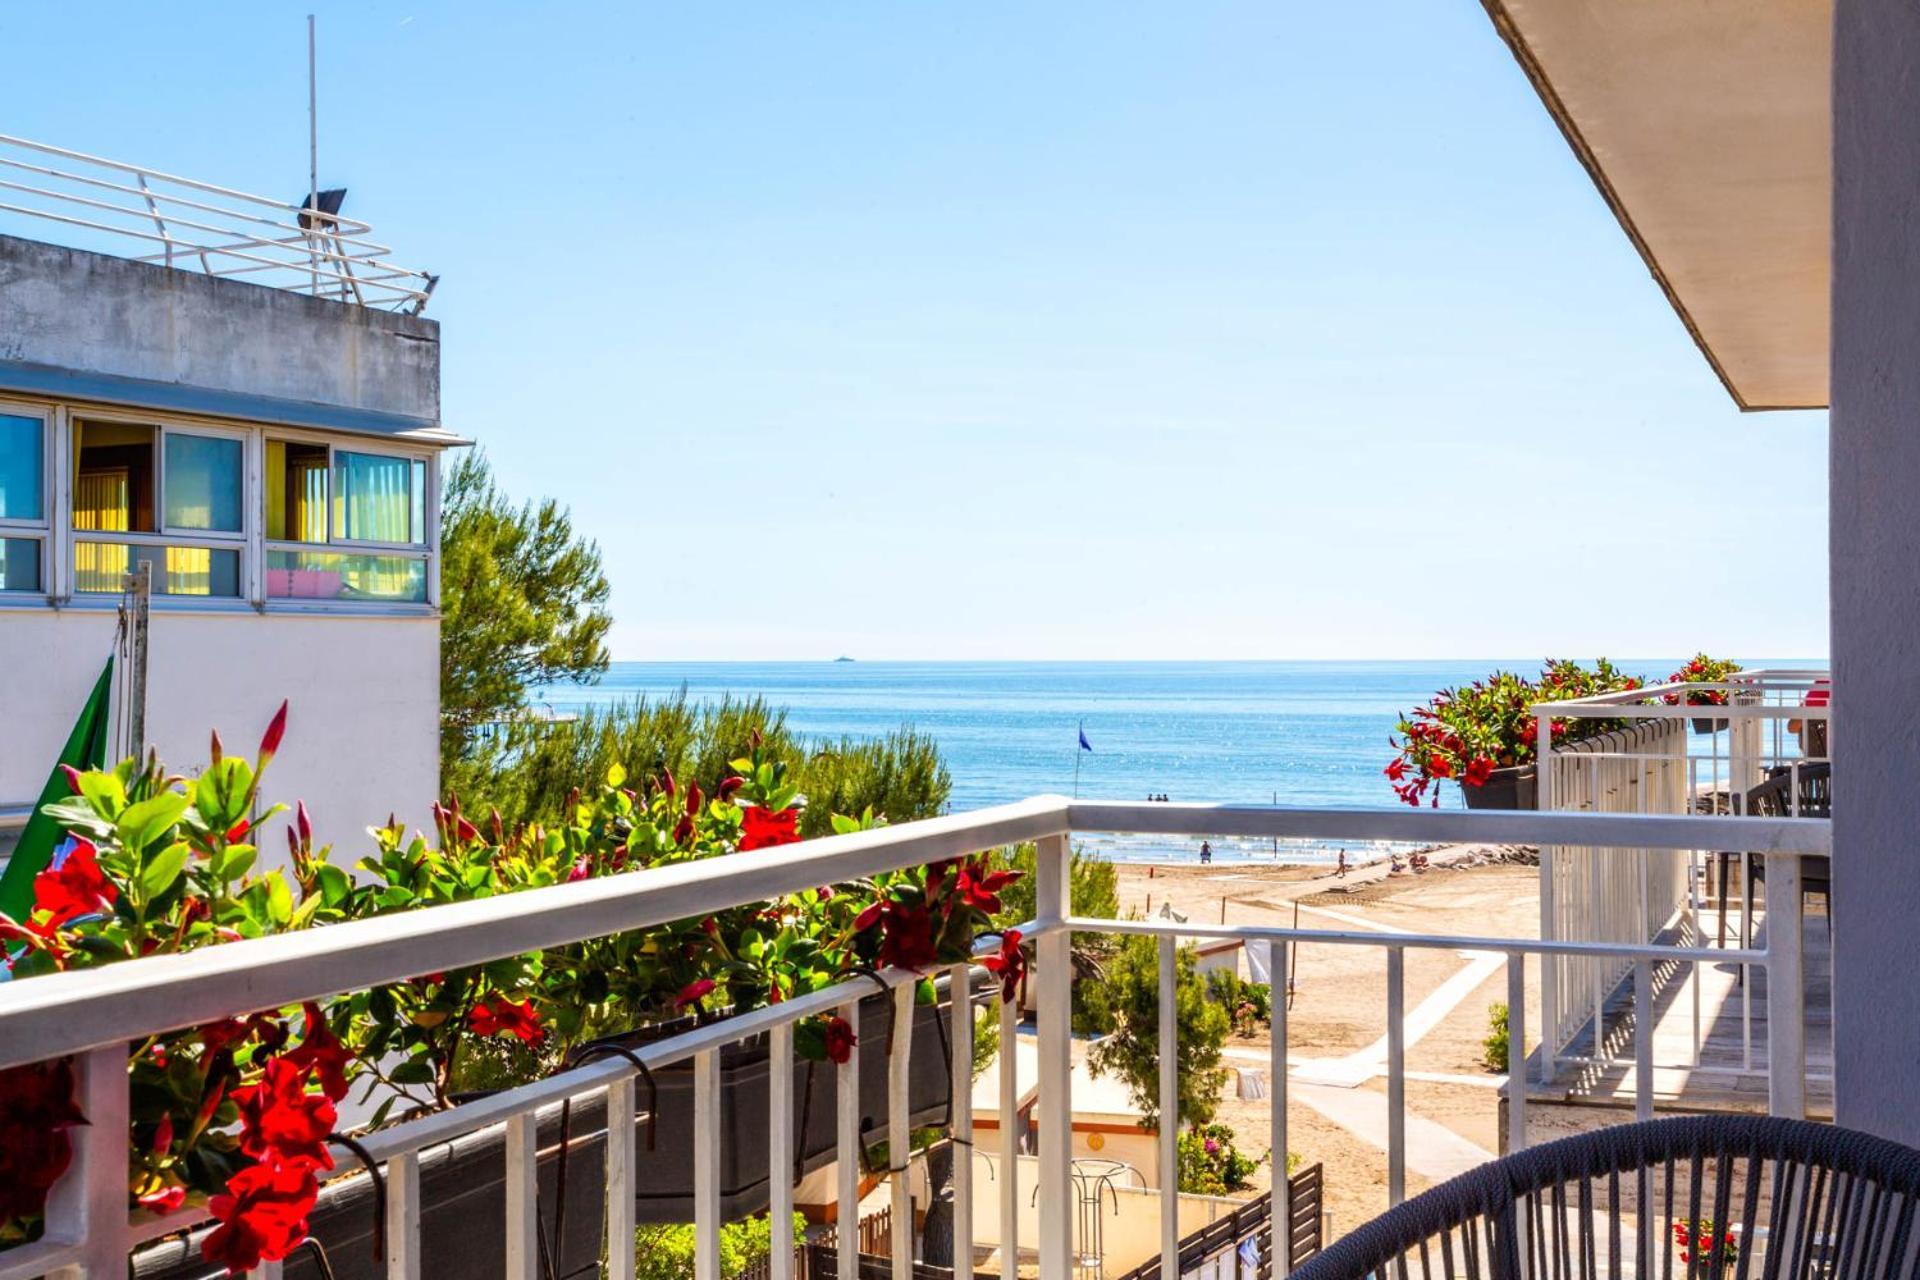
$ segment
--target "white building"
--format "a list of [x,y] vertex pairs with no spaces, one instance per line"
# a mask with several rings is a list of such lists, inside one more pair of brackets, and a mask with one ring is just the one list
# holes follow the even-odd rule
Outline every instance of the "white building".
[[[115,643],[123,576],[142,563],[152,568],[146,740],[170,767],[189,772],[204,763],[213,729],[236,751],[251,753],[280,701],[291,700],[288,734],[263,790],[268,798],[307,802],[321,838],[351,844],[390,814],[421,822],[438,784],[437,475],[441,450],[456,441],[439,427],[439,325],[418,315],[431,279],[391,269],[359,245],[365,228],[337,221],[322,235],[298,209],[58,152],[0,141],[36,164],[155,196],[143,240],[108,241],[110,214],[45,197],[42,203],[90,224],[9,222],[86,243],[136,244],[145,261],[0,235],[0,724],[0,842],[15,836]],[[117,670],[116,708],[124,701],[125,662]],[[114,749],[129,745],[120,713]]]

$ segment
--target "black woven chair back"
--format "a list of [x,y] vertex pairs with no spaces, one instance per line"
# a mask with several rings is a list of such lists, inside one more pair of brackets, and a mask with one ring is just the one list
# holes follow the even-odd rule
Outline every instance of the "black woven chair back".
[[1774,769],[1768,779],[1748,792],[1746,806],[1748,814],[1756,816],[1794,816],[1830,818],[1832,811],[1831,788],[1831,763],[1822,761],[1803,763]]
[[1630,1276],[1645,1280],[1873,1280],[1920,1275],[1915,1217],[1920,1201],[1920,1152],[1877,1137],[1828,1125],[1758,1116],[1679,1117],[1617,1126],[1533,1147],[1445,1182],[1349,1233],[1292,1273],[1296,1280],[1590,1280]]

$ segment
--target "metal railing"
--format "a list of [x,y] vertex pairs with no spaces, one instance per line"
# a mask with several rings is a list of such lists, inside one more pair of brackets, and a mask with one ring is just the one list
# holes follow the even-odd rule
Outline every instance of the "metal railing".
[[[1583,845],[1611,849],[1738,848],[1769,859],[1768,892],[1781,894],[1763,949],[1715,951],[1712,959],[1762,966],[1768,977],[1770,1104],[1776,1114],[1800,1116],[1805,1104],[1798,873],[1801,855],[1830,853],[1829,824],[1808,819],[1285,808],[1088,802],[1052,797],[718,859],[608,877],[0,985],[0,1068],[74,1055],[87,1125],[71,1131],[77,1158],[50,1198],[44,1238],[0,1253],[0,1280],[124,1277],[129,1250],[205,1220],[202,1209],[130,1219],[128,1205],[129,1045],[146,1037],[532,951],[690,918],[831,884],[1031,840],[1038,844],[1035,922],[1039,1106],[1049,1118],[1071,1113],[1071,932],[1083,931],[1156,937],[1162,1009],[1173,1006],[1177,945],[1196,936],[1267,942],[1282,973],[1290,946],[1361,947],[1381,952],[1386,970],[1388,1199],[1404,1196],[1406,1167],[1405,964],[1408,950],[1480,950],[1506,957],[1513,1062],[1526,1061],[1526,957],[1606,955],[1633,965],[1639,1002],[1634,1051],[1637,1113],[1653,1111],[1652,966],[1700,962],[1704,952],[1667,946],[1082,918],[1070,899],[1070,838],[1077,833],[1128,831],[1164,835]],[[720,1053],[725,1045],[765,1035],[773,1064],[792,1062],[794,1022],[830,1010],[852,1018],[875,986],[863,978],[714,1023],[532,1083],[364,1135],[360,1145],[384,1169],[386,1274],[407,1280],[421,1276],[421,1152],[482,1131],[504,1135],[506,1276],[540,1280],[539,1121],[567,1100],[604,1099],[606,1273],[633,1275],[637,1066],[693,1063],[693,1152],[663,1151],[652,1158],[692,1162],[697,1280],[721,1280]],[[1041,1280],[1075,1277],[1071,1126],[1047,1121],[1038,1132],[1037,1184],[1021,1188],[1015,1071],[1001,1072],[999,1240],[1016,1243],[1023,1191],[1037,1196]],[[771,1280],[791,1280],[795,1092],[791,1070],[768,1071]],[[874,1048],[860,1045],[836,1075],[839,1220],[857,1221],[863,1142],[859,1113],[859,1055]],[[894,1057],[888,1061],[888,1133],[907,1133],[915,975],[891,969],[879,975],[892,999]],[[952,1132],[971,1137],[972,966],[951,967]],[[1271,1150],[1288,1152],[1287,1001],[1273,1002]],[[976,1207],[972,1161],[957,1160],[953,1178],[955,1241],[973,1242]],[[1178,1189],[1162,1179],[1162,1277],[1178,1279]],[[1174,1021],[1160,1023],[1160,1114],[1176,1115]],[[1528,1142],[1527,1090],[1510,1089],[1508,1140],[1516,1148]],[[891,1275],[913,1275],[913,1233],[893,1232]],[[837,1255],[839,1280],[858,1280],[857,1233],[843,1232]],[[906,1178],[893,1178],[893,1220],[912,1221]],[[1160,1168],[1177,1169],[1176,1125],[1160,1130]],[[1015,1044],[1015,1005],[1001,1004],[1001,1045]],[[955,1248],[955,1280],[973,1280],[972,1248]]]
[[0,133],[0,213],[51,223],[82,233],[83,246],[150,263],[217,276],[241,278],[272,287],[364,306],[418,313],[424,309],[437,282],[437,276],[393,263],[389,246],[373,241],[369,224],[341,216],[319,192],[289,203]]
[[[1829,683],[1828,672],[1814,669],[1764,669],[1737,674],[1724,682],[1671,683],[1533,706],[1540,760],[1537,804],[1541,810],[1654,814],[1744,814],[1748,791],[1782,768],[1792,774],[1791,805],[1798,812],[1798,770],[1807,763],[1824,762],[1831,721],[1830,705],[1807,705],[1807,695]],[[1702,897],[1717,845],[1703,838],[1694,849],[1603,849],[1559,843],[1541,847],[1541,937],[1565,940],[1640,942],[1663,938],[1703,947],[1708,943],[1700,924]],[[1625,962],[1600,956],[1544,959],[1542,984],[1543,1064],[1550,1079],[1561,1060],[1591,1064],[1605,1059],[1607,997],[1628,976]],[[1555,721],[1626,720],[1629,726],[1588,737],[1553,734]],[[1695,1066],[1702,1047],[1698,966],[1689,975],[1694,1013]],[[1751,1067],[1751,996],[1743,989],[1742,1016],[1746,1063]],[[1692,705],[1687,696],[1703,692],[1724,695],[1726,704]],[[1710,732],[1698,735],[1705,749],[1694,750],[1688,729],[1703,722]],[[1573,1042],[1590,1034],[1594,1051],[1582,1055]],[[1743,919],[1750,909],[1743,886],[1738,898]]]

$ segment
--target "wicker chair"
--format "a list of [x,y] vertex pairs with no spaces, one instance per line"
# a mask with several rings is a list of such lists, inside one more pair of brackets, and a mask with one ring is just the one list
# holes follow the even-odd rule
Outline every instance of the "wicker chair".
[[1594,1280],[1631,1275],[1643,1280],[1787,1280],[1914,1276],[1920,1237],[1913,1229],[1920,1200],[1920,1151],[1866,1134],[1822,1124],[1757,1116],[1716,1115],[1658,1120],[1607,1128],[1531,1148],[1445,1182],[1349,1233],[1292,1273],[1294,1280],[1411,1280],[1415,1277],[1478,1280]]
[[[1823,761],[1774,768],[1766,781],[1747,792],[1745,813],[1756,816],[1793,816],[1831,818],[1831,763]],[[1737,857],[1744,863],[1746,882],[1742,900],[1741,943],[1744,948],[1750,938],[1754,886],[1765,881],[1765,859],[1742,853],[1722,852],[1717,855],[1719,946],[1726,946],[1726,920],[1730,863]],[[1802,893],[1818,893],[1827,899],[1829,933],[1831,929],[1831,859],[1823,855],[1808,855],[1802,858]]]

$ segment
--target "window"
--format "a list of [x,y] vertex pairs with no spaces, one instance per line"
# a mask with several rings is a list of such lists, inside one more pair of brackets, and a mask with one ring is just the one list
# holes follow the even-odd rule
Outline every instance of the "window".
[[423,458],[268,439],[266,472],[268,492],[265,586],[270,599],[350,602],[425,603],[427,596],[427,465]]
[[46,452],[47,432],[44,418],[0,411],[0,593],[44,592],[42,561],[48,527],[45,490],[47,477]]
[[238,438],[167,433],[164,465],[166,525],[169,529],[217,531],[238,534],[243,531],[242,510],[243,445]]
[[242,594],[241,554],[245,523],[244,443],[242,436],[199,430],[81,419],[73,427],[73,468],[74,592],[102,595],[121,591],[124,576],[144,564],[150,568],[152,591],[158,595],[236,598]]

